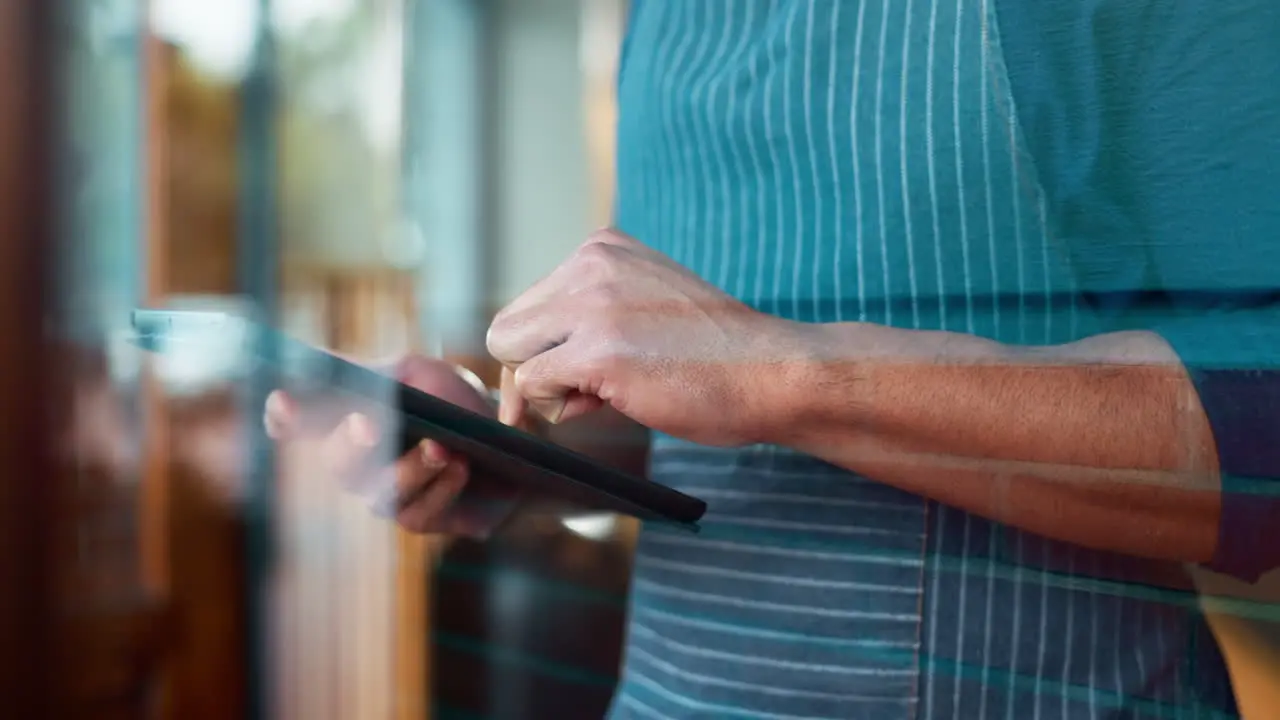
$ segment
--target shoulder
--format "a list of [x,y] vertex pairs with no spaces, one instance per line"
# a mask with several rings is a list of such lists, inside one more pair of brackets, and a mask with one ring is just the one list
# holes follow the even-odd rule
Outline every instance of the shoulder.
[[1280,4],[1272,0],[1177,0],[1079,0],[1063,3],[1040,3],[1021,0],[992,0],[1013,92],[1028,105],[1051,103],[1102,108],[1139,106],[1145,97],[1163,89],[1198,90],[1225,95],[1280,88],[1274,81],[1280,59]]
[[[1023,0],[993,0],[999,38],[1018,118],[1050,195],[1078,196],[1083,189],[1063,186],[1071,182],[1120,182],[1122,176],[1156,179],[1203,169],[1233,168],[1262,152],[1275,154],[1280,145],[1272,130],[1280,120],[1280,3],[1275,0],[1079,0],[1061,3],[1040,3]],[[1107,171],[1111,179],[1099,178],[1097,170]],[[1121,163],[1129,166],[1125,173],[1115,169]]]

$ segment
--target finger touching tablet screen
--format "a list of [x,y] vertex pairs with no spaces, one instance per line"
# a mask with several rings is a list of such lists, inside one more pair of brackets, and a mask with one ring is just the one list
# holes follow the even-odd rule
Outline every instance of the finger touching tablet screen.
[[264,326],[229,313],[137,309],[131,320],[137,344],[149,351],[163,353],[178,344],[238,342],[259,361],[270,363],[276,375],[289,384],[356,396],[366,402],[389,403],[400,428],[397,451],[406,451],[429,438],[468,458],[474,473],[508,484],[531,497],[593,510],[615,512],[651,521],[665,522],[694,529],[707,508],[703,501],[647,479],[633,476],[573,451],[421,391]]

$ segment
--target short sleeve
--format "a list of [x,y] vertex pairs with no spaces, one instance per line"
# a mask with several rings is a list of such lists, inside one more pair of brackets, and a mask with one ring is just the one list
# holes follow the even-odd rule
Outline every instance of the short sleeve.
[[1122,157],[1134,225],[1150,255],[1150,269],[1168,307],[1167,317],[1151,327],[1171,344],[1190,373],[1212,428],[1220,460],[1223,490],[1219,545],[1210,568],[1248,580],[1280,565],[1280,4],[1272,0],[1181,0],[1175,3],[1147,2],[1144,50],[1129,67],[1114,67],[1109,73],[1131,75],[1124,83],[1130,94],[1111,151]]
[[1280,565],[1280,3],[1273,0],[1081,0],[1070,3],[999,2],[1002,40],[1018,113],[1059,231],[1076,252],[1085,286],[1125,290],[1122,327],[1151,329],[1169,341],[1190,374],[1213,431],[1221,466],[1223,492],[1219,544],[1211,569],[1249,580]]

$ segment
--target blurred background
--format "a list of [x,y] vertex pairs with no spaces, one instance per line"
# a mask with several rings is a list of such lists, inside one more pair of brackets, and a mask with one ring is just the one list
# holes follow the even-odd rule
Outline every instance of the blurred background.
[[[256,436],[263,382],[239,354],[197,350],[147,358],[127,342],[130,309],[145,305],[255,312],[314,344],[373,359],[414,349],[446,357],[496,381],[482,345],[490,314],[552,268],[595,227],[609,222],[612,191],[613,80],[626,9],[621,0],[17,0],[5,4],[0,41],[4,52],[5,266],[11,276],[0,306],[4,394],[14,417],[51,418],[0,437],[9,477],[0,511],[4,689],[33,710],[3,717],[328,718],[601,718],[618,672],[634,524],[614,516],[524,517],[485,545],[408,536],[322,483],[308,482],[308,467],[277,462]],[[1248,718],[1280,718],[1280,632],[1222,610],[1214,616]],[[1280,599],[1280,579],[1249,587],[1206,575],[1205,593]],[[55,347],[35,353],[47,316],[56,318]],[[64,453],[68,432],[86,452]]]

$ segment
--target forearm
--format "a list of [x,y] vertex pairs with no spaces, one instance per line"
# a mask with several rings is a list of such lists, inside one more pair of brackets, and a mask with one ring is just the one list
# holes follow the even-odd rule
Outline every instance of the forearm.
[[803,360],[778,364],[771,416],[787,419],[770,427],[764,440],[789,446],[883,482],[1046,536],[1102,549],[1186,561],[1205,561],[1214,554],[1220,505],[1216,455],[1211,431],[1192,386],[1173,352],[1156,336],[1143,333],[1112,334],[1053,348],[1013,348],[963,334],[904,331],[859,324],[793,327]]

